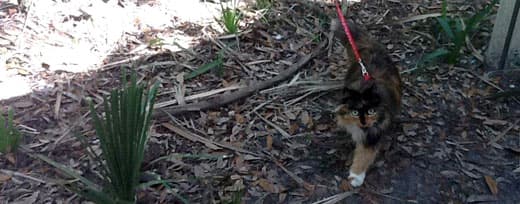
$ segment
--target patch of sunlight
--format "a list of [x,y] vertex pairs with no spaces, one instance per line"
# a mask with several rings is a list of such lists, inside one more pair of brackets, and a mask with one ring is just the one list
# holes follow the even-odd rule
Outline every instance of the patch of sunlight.
[[21,77],[3,77],[1,78],[0,79],[0,100],[4,100],[25,95],[30,94],[32,90],[30,85],[28,81],[25,80]]
[[[98,69],[106,63],[107,57],[114,55],[130,56],[135,53],[113,53],[125,45],[124,39],[126,35],[159,30],[168,30],[172,32],[158,32],[156,37],[162,39],[164,49],[174,52],[184,49],[188,49],[197,43],[196,38],[180,31],[174,28],[187,22],[195,24],[201,28],[210,25],[216,28],[220,27],[215,20],[219,16],[220,4],[194,0],[155,0],[153,4],[136,5],[129,3],[122,7],[118,5],[116,1],[83,0],[79,1],[33,1],[29,8],[28,16],[20,16],[0,22],[0,31],[7,33],[15,45],[8,48],[0,49],[0,71],[7,70],[3,66],[13,53],[22,54],[24,58],[21,68],[35,74],[43,71],[52,73],[59,71],[74,73],[80,73]],[[53,82],[46,81],[45,79],[32,76],[14,76],[4,77],[0,75],[0,100],[29,94],[33,91],[40,91],[53,86]],[[151,42],[142,41],[143,46]],[[5,26],[10,24],[19,26]]]

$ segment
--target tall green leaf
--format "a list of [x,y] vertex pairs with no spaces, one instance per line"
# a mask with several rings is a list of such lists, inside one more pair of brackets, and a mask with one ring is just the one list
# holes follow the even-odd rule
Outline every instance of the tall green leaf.
[[426,55],[421,59],[420,64],[430,63],[434,61],[444,57],[450,53],[450,51],[445,48],[439,48]]
[[213,69],[218,69],[222,67],[224,62],[223,61],[223,55],[222,51],[220,52],[219,53],[217,59],[216,59],[209,63],[205,64],[193,71],[188,74],[184,75],[184,79],[187,80],[191,79],[195,77],[205,73]]
[[13,109],[9,109],[8,112],[7,118],[4,118],[0,112],[0,152],[10,152],[14,151],[17,147],[19,140],[21,136],[20,132],[15,127],[13,122],[14,118],[14,113]]
[[453,40],[455,37],[455,35],[449,23],[450,22],[448,17],[444,16],[440,17],[438,17],[437,20],[442,29],[446,35],[450,40]]

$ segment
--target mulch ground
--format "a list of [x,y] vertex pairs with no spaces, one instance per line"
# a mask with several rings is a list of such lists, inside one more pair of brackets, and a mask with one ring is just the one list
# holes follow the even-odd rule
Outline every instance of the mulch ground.
[[[156,175],[163,179],[173,179],[169,188],[160,185],[138,190],[139,203],[180,203],[184,199],[194,203],[229,203],[236,196],[246,203],[312,203],[325,199],[345,203],[465,203],[480,202],[517,203],[520,197],[520,102],[514,98],[489,98],[501,90],[520,85],[519,72],[491,71],[471,53],[464,54],[457,65],[437,64],[420,66],[419,60],[438,45],[434,18],[419,18],[403,23],[399,21],[441,11],[440,2],[415,0],[402,1],[369,1],[353,4],[348,13],[358,23],[366,27],[374,38],[385,45],[402,74],[404,92],[402,112],[392,130],[383,140],[382,150],[362,186],[350,193],[345,186],[353,145],[349,137],[335,127],[334,114],[342,79],[350,60],[345,57],[345,48],[337,43],[330,49],[317,50],[322,42],[327,41],[329,18],[335,18],[332,5],[305,1],[280,1],[267,13],[249,11],[244,13],[242,33],[236,37],[223,35],[218,28],[185,21],[179,22],[169,29],[151,30],[125,35],[125,45],[116,53],[130,53],[134,55],[111,55],[101,69],[85,73],[73,73],[44,70],[35,74],[54,85],[51,89],[0,102],[4,108],[15,107],[16,122],[24,134],[23,146],[33,152],[43,154],[78,171],[88,178],[96,178],[97,167],[73,135],[82,134],[88,137],[94,145],[98,144],[90,119],[86,98],[91,97],[97,105],[109,91],[120,86],[121,68],[135,67],[140,80],[161,82],[155,118],[143,167],[143,181],[151,181]],[[55,184],[51,178],[62,178],[61,174],[44,162],[31,158],[24,152],[0,155],[0,203],[40,203],[83,202],[81,198]],[[151,41],[180,32],[195,39],[194,45],[174,51]],[[217,69],[188,80],[183,80],[181,76],[217,59],[221,51],[224,55],[222,69]],[[488,18],[471,41],[479,52],[485,49],[492,27]],[[451,2],[450,12],[472,13],[483,4]],[[290,71],[296,71],[284,80],[259,91],[254,87]],[[240,98],[221,104],[243,90],[250,90]],[[168,116],[164,110],[178,111]],[[300,63],[311,55],[307,63]]]

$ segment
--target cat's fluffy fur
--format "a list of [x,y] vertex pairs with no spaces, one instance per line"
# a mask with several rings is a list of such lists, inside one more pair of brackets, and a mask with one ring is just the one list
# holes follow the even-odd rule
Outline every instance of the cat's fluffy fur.
[[336,38],[341,40],[343,44],[349,52],[349,57],[354,61],[348,69],[345,79],[344,97],[341,104],[337,109],[337,123],[339,127],[344,128],[349,132],[356,143],[356,147],[354,153],[353,163],[350,167],[349,176],[350,184],[355,187],[362,185],[368,168],[374,162],[378,149],[379,140],[388,129],[394,117],[399,113],[401,102],[401,81],[398,69],[394,65],[386,51],[385,47],[370,37],[368,32],[366,32],[356,25],[351,21],[349,21],[349,26],[359,50],[362,59],[372,79],[371,81],[364,81],[362,77],[360,65],[356,62],[349,43],[346,37],[343,29],[339,23],[332,23],[334,34]]

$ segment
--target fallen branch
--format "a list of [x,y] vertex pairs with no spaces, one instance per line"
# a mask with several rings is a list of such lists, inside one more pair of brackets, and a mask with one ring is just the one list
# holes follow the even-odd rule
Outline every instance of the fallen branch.
[[165,108],[160,111],[156,111],[154,114],[155,117],[165,117],[168,113],[173,115],[188,112],[195,111],[199,111],[219,107],[233,102],[251,95],[261,90],[265,89],[286,79],[293,75],[305,65],[312,59],[324,52],[324,48],[325,48],[328,42],[324,41],[311,53],[302,58],[296,63],[276,76],[268,80],[260,82],[253,83],[248,86],[238,90],[238,91],[232,93],[222,94],[213,98],[203,101],[196,103],[181,105]]
[[[198,99],[211,96],[222,92],[238,89],[243,88],[243,86],[239,85],[233,85],[228,87],[227,87],[209,91],[207,92],[196,94],[185,97],[185,101],[189,101]],[[178,101],[174,99],[174,100],[167,101],[163,102],[157,103],[154,105],[154,109],[158,109],[162,108],[178,103]]]

